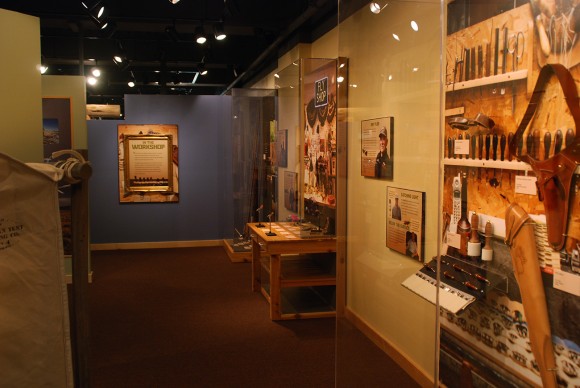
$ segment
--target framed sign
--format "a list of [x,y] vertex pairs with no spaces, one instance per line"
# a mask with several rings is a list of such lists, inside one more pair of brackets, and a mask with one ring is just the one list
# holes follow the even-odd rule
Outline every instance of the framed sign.
[[138,202],[178,202],[178,164],[177,125],[124,125],[118,125],[119,167],[119,194],[121,203]]
[[386,242],[387,247],[422,262],[424,261],[425,193],[401,188],[387,187]]
[[361,122],[361,175],[365,177],[372,177],[382,179],[393,179],[393,169],[394,161],[393,157],[394,145],[394,117],[384,117],[382,118],[363,120]]
[[125,161],[124,177],[125,181],[125,190],[131,192],[157,191],[160,192],[173,192],[172,173],[172,135],[155,136],[145,135],[124,135]]

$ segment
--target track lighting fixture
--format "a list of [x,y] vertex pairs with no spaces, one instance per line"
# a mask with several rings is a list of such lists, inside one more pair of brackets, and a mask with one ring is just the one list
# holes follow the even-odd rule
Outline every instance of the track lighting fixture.
[[198,70],[199,74],[203,76],[207,74],[208,72],[208,71],[205,67],[205,66],[204,62],[201,62],[198,66]]
[[371,12],[375,14],[379,14],[387,5],[388,7],[388,2],[386,2],[382,7],[381,4],[378,2],[372,2],[369,4],[369,8]]
[[84,8],[93,21],[97,26],[100,30],[107,28],[108,22],[105,20],[107,15],[107,10],[101,0],[82,0],[81,4]]
[[215,24],[214,25],[214,35],[215,39],[219,41],[224,40],[227,36],[225,33],[222,23],[217,23]]
[[172,4],[177,4],[180,0],[170,0],[168,1]]
[[195,31],[195,39],[198,44],[204,44],[207,40],[203,28],[204,27],[198,26]]

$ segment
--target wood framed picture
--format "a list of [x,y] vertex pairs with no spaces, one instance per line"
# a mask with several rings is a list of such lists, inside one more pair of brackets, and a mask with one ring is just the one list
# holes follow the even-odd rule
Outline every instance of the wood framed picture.
[[361,175],[365,177],[370,177],[382,179],[393,179],[394,169],[394,117],[383,117],[374,119],[364,120],[361,121]]
[[387,247],[419,261],[424,262],[424,239],[425,217],[425,193],[423,192],[391,187],[387,187],[386,242]]

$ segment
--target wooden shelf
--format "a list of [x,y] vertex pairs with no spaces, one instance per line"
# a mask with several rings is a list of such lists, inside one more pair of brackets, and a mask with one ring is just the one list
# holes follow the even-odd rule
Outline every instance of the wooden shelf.
[[501,83],[514,81],[523,79],[527,79],[528,73],[527,69],[526,69],[485,77],[472,80],[466,81],[457,82],[446,85],[446,92],[451,92],[466,89],[482,86],[497,84]]
[[[332,253],[332,258],[328,257],[317,257],[321,255],[299,255],[281,256],[281,263],[280,284],[281,288],[292,287],[332,286],[336,285],[336,279],[334,257]],[[270,274],[270,261],[268,256],[261,259],[261,264],[266,274]]]

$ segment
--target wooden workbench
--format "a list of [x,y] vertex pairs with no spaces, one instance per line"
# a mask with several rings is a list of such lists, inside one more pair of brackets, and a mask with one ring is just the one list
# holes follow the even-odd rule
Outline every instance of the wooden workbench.
[[[272,223],[272,228],[267,222],[265,227],[258,227],[256,223],[248,224],[252,240],[252,289],[256,292],[261,292],[270,304],[270,319],[275,320],[329,317],[335,316],[335,292],[336,278],[335,274],[336,260],[336,237],[322,234],[308,237],[304,237],[307,233],[300,234],[300,227],[291,222]],[[266,272],[263,280],[261,272]],[[270,231],[276,234],[269,236]]]

